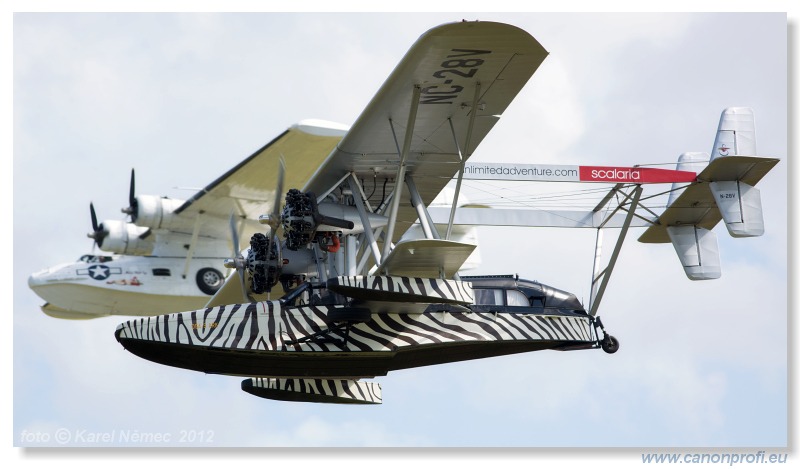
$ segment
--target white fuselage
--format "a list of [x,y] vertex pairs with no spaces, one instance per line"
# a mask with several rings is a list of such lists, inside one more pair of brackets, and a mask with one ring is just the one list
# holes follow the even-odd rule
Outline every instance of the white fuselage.
[[210,269],[215,271],[210,273],[212,281],[217,272],[223,282],[227,273],[221,258],[191,258],[186,270],[186,257],[152,257],[118,255],[84,256],[79,261],[55,266],[32,274],[28,281],[30,288],[47,303],[41,307],[45,313],[54,317],[74,319],[113,315],[155,315],[180,310],[202,309],[212,295],[201,290],[200,283],[204,274],[208,282]]

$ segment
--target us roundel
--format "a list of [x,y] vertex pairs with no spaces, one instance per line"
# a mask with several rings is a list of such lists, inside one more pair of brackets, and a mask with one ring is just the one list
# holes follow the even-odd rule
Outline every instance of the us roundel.
[[88,272],[91,277],[96,280],[104,280],[109,277],[110,273],[110,267],[103,265],[94,265],[88,269]]

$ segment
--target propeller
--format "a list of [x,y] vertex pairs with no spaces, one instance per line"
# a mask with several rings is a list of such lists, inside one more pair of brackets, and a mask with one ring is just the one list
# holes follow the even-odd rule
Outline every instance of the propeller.
[[137,218],[138,212],[138,203],[135,196],[135,171],[132,167],[129,189],[129,206],[122,209],[122,212],[131,216],[131,222],[135,222]]
[[92,226],[93,231],[87,234],[88,237],[94,240],[96,245],[102,247],[103,240],[109,233],[104,227],[102,223],[98,224],[97,219],[96,213],[94,208],[93,203],[90,203],[90,211]]
[[282,221],[280,211],[281,202],[283,195],[283,190],[285,171],[285,164],[283,156],[282,154],[279,161],[279,165],[277,177],[277,185],[275,193],[275,198],[272,210],[269,214],[260,216],[259,219],[259,223],[267,225],[270,227],[270,233],[271,237],[277,235],[277,231],[280,226]]
[[245,278],[246,261],[244,257],[241,253],[238,230],[236,226],[235,217],[233,211],[230,216],[230,227],[233,253],[233,257],[228,259],[224,262],[224,266],[227,268],[236,270],[240,279],[242,291],[243,300],[252,302],[252,299],[247,289]]
[[[253,292],[270,294],[272,283],[279,274],[283,261],[277,232],[281,222],[280,210],[285,172],[285,164],[282,156],[281,158],[277,175],[276,197],[270,214],[259,216],[259,222],[269,226],[270,232],[266,235],[257,233],[250,239],[250,247],[246,253],[241,253],[239,235],[233,211],[230,217],[230,229],[233,248],[233,257],[225,260],[224,267],[236,270],[240,278],[243,298],[247,301],[254,301],[246,284],[245,271],[250,272],[253,285]],[[271,256],[274,248],[276,256]]]
[[[278,229],[282,222],[280,213],[281,201],[283,196],[283,192],[285,173],[285,160],[282,153],[279,160],[274,204],[271,212],[267,215],[266,220],[262,221],[263,217],[259,218],[260,223],[265,223],[271,228],[267,238],[266,258],[270,258],[274,244],[276,248],[276,257],[278,269],[283,263],[280,241],[277,235]],[[266,290],[269,299],[271,291],[272,285],[268,284]]]

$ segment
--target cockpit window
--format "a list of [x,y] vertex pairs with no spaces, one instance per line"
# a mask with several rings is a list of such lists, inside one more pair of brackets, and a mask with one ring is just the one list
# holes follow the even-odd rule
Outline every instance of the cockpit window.
[[527,297],[521,292],[517,290],[506,290],[507,300],[507,306],[530,306],[530,303]]
[[89,254],[85,254],[80,257],[79,260],[80,261],[88,263],[99,263],[108,262],[114,259],[110,256],[100,256]]
[[504,290],[500,289],[474,289],[475,297],[475,304],[480,305],[504,305]]

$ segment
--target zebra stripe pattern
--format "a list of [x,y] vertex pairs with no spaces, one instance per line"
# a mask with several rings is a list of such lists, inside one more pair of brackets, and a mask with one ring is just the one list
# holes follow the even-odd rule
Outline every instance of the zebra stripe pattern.
[[242,381],[242,389],[257,396],[272,399],[309,402],[343,403],[362,404],[382,404],[381,386],[377,383],[351,380],[327,379],[291,379],[269,378],[251,378]]
[[[367,299],[380,299],[382,293],[412,295],[416,297],[411,301],[420,301],[424,298],[429,302],[445,301],[466,304],[474,304],[474,294],[470,283],[453,280],[429,278],[378,276],[341,276],[328,280],[328,288],[337,291],[345,290],[348,296]],[[361,296],[357,296],[360,292]]]
[[[303,306],[282,308],[279,302],[272,301],[237,305],[228,305],[183,313],[131,320],[119,325],[116,331],[120,337],[178,344],[199,345],[244,350],[338,352],[392,352],[400,348],[436,344],[488,341],[562,341],[593,342],[589,316],[579,315],[516,313],[438,312],[418,314],[374,313],[370,321],[352,325],[347,343],[342,345],[334,341],[310,341],[289,345],[285,343],[330,329],[334,325],[328,318],[328,313],[337,306]],[[330,334],[330,338],[341,338],[343,333],[334,330]]]

